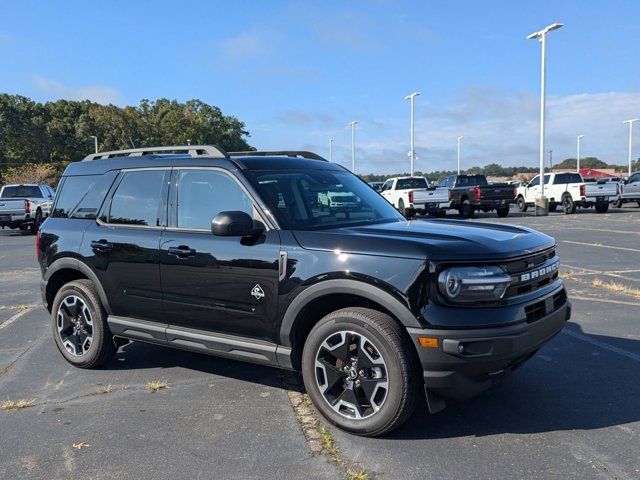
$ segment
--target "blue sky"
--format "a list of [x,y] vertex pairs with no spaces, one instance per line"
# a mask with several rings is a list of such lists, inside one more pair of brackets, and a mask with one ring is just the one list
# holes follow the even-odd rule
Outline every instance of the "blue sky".
[[[575,135],[584,134],[582,153],[625,164],[627,134],[623,119],[640,117],[640,2],[636,1],[322,1],[183,1],[41,2],[4,0],[0,5],[0,91],[25,95],[37,100],[88,98],[102,103],[137,104],[141,98],[200,98],[243,120],[251,134],[250,143],[261,149],[311,149],[327,155],[328,139],[334,138],[334,159],[350,165],[350,120],[358,120],[357,171],[387,173],[407,169],[409,103],[402,97],[416,90],[423,93],[416,101],[416,168],[427,171],[454,168],[457,136],[463,135],[463,163],[467,166],[493,163],[534,166],[537,162],[540,46],[526,36],[550,23],[563,22],[566,27],[550,34],[548,46],[548,145],[555,160],[575,156]],[[640,128],[634,146],[640,156]]]

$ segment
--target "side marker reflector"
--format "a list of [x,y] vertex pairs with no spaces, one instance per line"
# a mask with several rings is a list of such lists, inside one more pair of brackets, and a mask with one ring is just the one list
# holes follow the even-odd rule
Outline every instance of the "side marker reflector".
[[418,339],[421,346],[427,348],[438,348],[438,338],[420,337]]

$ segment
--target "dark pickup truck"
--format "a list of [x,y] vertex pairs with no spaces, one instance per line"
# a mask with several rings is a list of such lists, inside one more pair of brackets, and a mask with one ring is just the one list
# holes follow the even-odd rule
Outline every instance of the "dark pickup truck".
[[447,178],[452,186],[449,191],[450,208],[457,209],[462,217],[467,218],[473,218],[475,211],[480,211],[487,212],[495,210],[499,217],[506,217],[509,213],[510,204],[515,203],[515,191],[514,187],[504,184],[489,184],[484,175],[455,175]]
[[[562,329],[572,310],[559,271],[554,238],[524,227],[463,222],[458,220],[408,221],[390,203],[345,168],[309,152],[226,152],[218,147],[188,145],[99,153],[67,166],[56,195],[52,216],[41,225],[35,244],[42,275],[41,294],[51,317],[52,338],[64,359],[78,368],[120,368],[113,358],[119,348],[134,340],[301,372],[311,402],[330,422],[350,432],[371,436],[384,434],[408,419],[422,395],[431,413],[443,409],[447,402],[476,395],[523,364]],[[317,197],[339,191],[357,199],[338,209],[323,208]],[[135,348],[122,351],[119,357],[141,355]],[[256,427],[253,415],[245,415],[246,426]],[[260,381],[261,370],[248,370]]]

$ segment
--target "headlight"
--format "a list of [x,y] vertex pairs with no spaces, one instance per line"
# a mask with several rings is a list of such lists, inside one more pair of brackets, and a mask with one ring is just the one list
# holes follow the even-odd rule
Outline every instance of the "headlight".
[[502,298],[512,278],[497,266],[488,266],[486,267],[459,267],[447,269],[440,273],[438,279],[438,285],[440,293],[449,301],[463,303],[496,301]]

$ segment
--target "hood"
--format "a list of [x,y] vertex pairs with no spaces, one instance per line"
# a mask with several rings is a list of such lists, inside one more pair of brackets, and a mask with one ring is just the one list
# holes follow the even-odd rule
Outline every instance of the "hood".
[[293,233],[300,246],[306,249],[330,251],[338,250],[347,253],[433,260],[491,260],[520,256],[554,246],[556,241],[551,237],[526,227],[455,220],[415,220],[404,222],[394,222],[381,224],[316,231],[294,231]]

